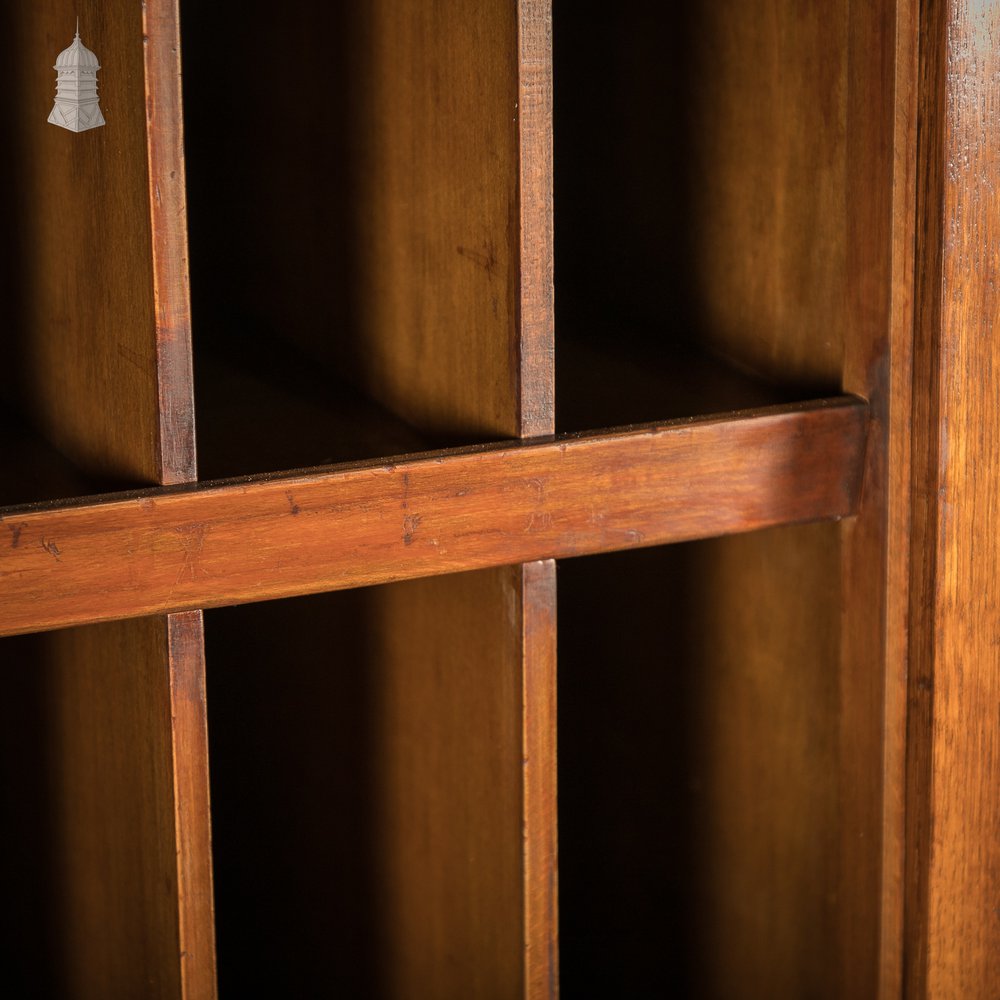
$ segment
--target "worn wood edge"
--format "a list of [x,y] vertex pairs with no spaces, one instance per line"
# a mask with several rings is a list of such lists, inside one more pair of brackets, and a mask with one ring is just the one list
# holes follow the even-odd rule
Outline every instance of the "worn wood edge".
[[150,490],[67,506],[43,505],[0,512],[7,539],[0,568],[0,635],[43,630],[80,623],[248,602],[531,561],[670,543],[853,514],[857,510],[868,428],[868,405],[855,397],[841,397],[812,403],[532,442],[516,442],[295,474]]
[[211,816],[207,761],[208,744],[203,622],[200,610],[167,615],[168,651],[172,713],[171,744],[175,802],[174,815],[177,856],[178,918],[180,937],[180,975],[183,1000],[211,1000],[217,995],[213,879],[211,851]]
[[522,709],[524,852],[525,992],[526,1000],[557,1000],[559,993],[557,778],[556,563],[550,560],[527,563],[522,566]]
[[160,480],[165,484],[193,481],[196,477],[196,457],[187,229],[179,17],[178,0],[144,0],[143,21],[150,208],[152,227],[152,248],[159,413]]
[[520,435],[528,437],[554,433],[555,426],[554,391],[553,148],[552,21],[551,0],[518,0],[518,104],[519,148],[520,290],[518,302],[519,364],[518,416]]

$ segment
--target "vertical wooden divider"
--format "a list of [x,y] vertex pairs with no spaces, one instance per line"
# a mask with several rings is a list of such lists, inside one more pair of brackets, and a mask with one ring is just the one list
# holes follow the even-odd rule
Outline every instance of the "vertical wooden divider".
[[[24,307],[15,362],[24,406],[41,431],[88,475],[126,484],[175,483],[195,479],[195,466],[182,157],[177,1],[37,0],[12,14],[21,99],[11,106],[17,138],[8,149],[24,159]],[[24,738],[48,741],[37,795],[47,796],[51,837],[39,859],[49,897],[38,902],[51,926],[49,972],[57,996],[199,998],[215,996],[202,631],[200,612],[73,629],[32,638],[17,649],[24,662],[3,667],[35,671],[40,731]],[[98,80],[105,127],[75,134],[45,122],[54,92],[54,57],[72,42],[78,14],[82,40],[102,61]],[[59,559],[59,538],[52,538],[49,551]]]
[[[550,5],[540,0],[438,3],[378,1],[371,5],[366,67],[363,151],[359,273],[363,354],[354,360],[356,378],[370,394],[425,432],[457,440],[538,435],[552,431],[551,119]],[[557,991],[555,844],[554,564],[544,563],[401,584],[369,592],[381,646],[375,658],[378,735],[372,748],[382,893],[379,906],[386,995],[451,997],[554,996]],[[399,530],[410,545],[434,544],[421,530],[420,510],[403,500]]]

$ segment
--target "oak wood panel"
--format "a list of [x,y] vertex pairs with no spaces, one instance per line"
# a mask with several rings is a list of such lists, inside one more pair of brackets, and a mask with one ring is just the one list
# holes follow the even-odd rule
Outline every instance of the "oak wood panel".
[[38,506],[5,511],[2,524],[9,540],[2,551],[4,605],[0,625],[4,633],[55,627],[98,618],[234,603],[552,557],[656,544],[854,513],[867,428],[867,406],[847,396],[841,399],[531,443],[487,446],[315,472],[141,492],[67,506]]
[[991,998],[1000,987],[1000,923],[997,919],[997,894],[1000,883],[1000,800],[996,794],[1000,764],[1000,736],[996,708],[1000,694],[996,636],[1000,614],[997,586],[998,552],[994,534],[1000,466],[1000,412],[993,373],[999,361],[995,326],[998,304],[995,282],[1000,225],[995,186],[1000,167],[996,118],[997,34],[1000,29],[1000,4],[951,3],[925,6],[921,25],[919,306],[914,367],[914,531],[909,746],[907,912],[907,996]]

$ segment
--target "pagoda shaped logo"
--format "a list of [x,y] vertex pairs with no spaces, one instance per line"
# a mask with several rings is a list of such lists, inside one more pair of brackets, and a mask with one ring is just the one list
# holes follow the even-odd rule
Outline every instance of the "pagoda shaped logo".
[[104,125],[105,121],[99,106],[97,90],[97,72],[100,68],[97,56],[82,44],[79,33],[79,21],[73,43],[58,56],[54,68],[57,73],[57,94],[48,122],[75,132],[80,132]]

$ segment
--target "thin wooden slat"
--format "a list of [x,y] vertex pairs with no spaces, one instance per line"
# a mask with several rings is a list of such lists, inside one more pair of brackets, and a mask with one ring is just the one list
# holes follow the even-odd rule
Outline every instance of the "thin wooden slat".
[[166,616],[169,651],[169,679],[172,717],[170,729],[173,776],[173,811],[175,828],[178,925],[181,995],[186,1000],[208,1000],[215,995],[215,936],[211,841],[211,819],[208,777],[208,743],[205,684],[205,661],[202,614],[199,610]]
[[765,526],[849,515],[855,510],[867,424],[867,405],[847,397],[724,417],[694,419],[612,433],[448,451],[416,458],[170,490],[152,490],[103,501],[7,511],[1,523],[9,540],[0,563],[4,601],[0,627],[5,634],[88,621],[251,601],[552,557],[561,557],[745,531]]
[[523,794],[525,969],[525,997],[555,999],[559,992],[558,905],[557,766],[557,725],[555,561],[547,560],[521,566],[522,592],[527,595],[521,621],[522,675],[522,742],[524,783]]
[[553,132],[552,29],[551,0],[519,0],[517,33],[518,55],[518,98],[515,110],[519,143],[520,283],[518,307],[519,342],[518,375],[518,431],[521,436],[549,435],[555,431],[554,380],[553,198]]
[[159,480],[163,485],[196,479],[196,463],[188,258],[187,251],[187,215],[184,176],[184,131],[180,81],[181,77],[180,34],[178,0],[148,0],[143,5],[143,30],[146,125],[150,219],[152,226],[152,271],[158,399],[158,448]]
[[995,374],[1000,364],[996,319],[1000,306],[995,277],[1000,261],[1000,209],[995,188],[1000,171],[1000,132],[996,115],[1000,2],[952,2],[921,6],[921,46],[917,317],[914,349],[910,702],[908,737],[906,936],[905,994],[917,998],[959,997],[986,1000],[1000,992],[1000,794],[1000,725],[996,708],[1000,700],[1000,554],[995,529],[1000,510],[1000,401]]

